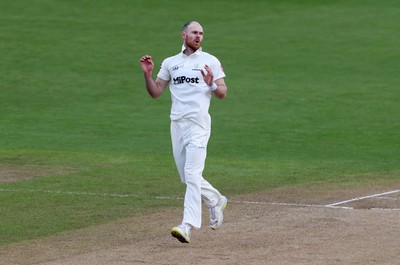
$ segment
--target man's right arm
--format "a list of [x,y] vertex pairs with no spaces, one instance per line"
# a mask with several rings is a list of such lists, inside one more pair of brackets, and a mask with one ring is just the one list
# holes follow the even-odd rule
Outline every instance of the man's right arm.
[[159,97],[163,92],[167,85],[168,85],[169,81],[166,81],[162,79],[158,78],[155,81],[152,76],[153,75],[147,76],[145,74],[145,80],[146,88],[150,96],[155,99]]
[[158,78],[155,81],[153,78],[153,74],[154,64],[151,57],[152,56],[146,55],[140,59],[140,63],[143,71],[145,80],[146,88],[149,94],[153,99],[157,98],[162,94],[169,82],[165,80]]

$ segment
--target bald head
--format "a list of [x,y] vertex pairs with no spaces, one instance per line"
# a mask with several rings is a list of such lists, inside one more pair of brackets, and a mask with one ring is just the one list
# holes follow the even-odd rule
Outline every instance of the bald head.
[[190,21],[186,23],[185,23],[182,29],[183,32],[187,33],[188,31],[189,26],[193,26],[195,25],[201,27],[200,23],[196,21]]
[[201,46],[203,38],[203,29],[201,25],[196,21],[190,21],[185,24],[182,29],[181,36],[182,37],[184,42],[184,46],[186,47],[185,51],[184,51],[186,55],[189,55],[194,52],[198,50]]

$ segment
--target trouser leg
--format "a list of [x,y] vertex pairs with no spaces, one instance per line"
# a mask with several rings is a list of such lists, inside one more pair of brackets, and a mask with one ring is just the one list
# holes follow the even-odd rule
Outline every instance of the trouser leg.
[[211,185],[207,180],[203,179],[201,182],[201,192],[203,201],[206,203],[207,207],[214,207],[218,202],[221,197],[221,196],[220,192]]
[[210,135],[210,131],[202,129],[197,125],[190,122],[171,122],[171,135],[175,162],[182,182],[186,184],[186,188],[184,204],[184,211],[183,222],[191,225],[196,228],[201,228],[201,223],[202,209],[201,202],[203,198],[208,207],[215,206],[220,199],[221,195],[210,183],[203,178],[202,174],[205,164],[207,143]]
[[203,179],[202,172],[204,168],[205,154],[205,148],[196,146],[189,144],[186,148],[186,160],[184,172],[185,172],[185,178],[186,188],[184,204],[184,211],[183,222],[190,224],[195,228],[201,228],[201,223],[202,210],[201,201],[202,198],[201,193],[201,183]]

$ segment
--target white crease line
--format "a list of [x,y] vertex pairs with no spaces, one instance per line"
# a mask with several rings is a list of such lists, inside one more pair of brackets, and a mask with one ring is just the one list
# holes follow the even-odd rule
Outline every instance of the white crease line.
[[[338,206],[336,205],[345,203],[351,201],[362,199],[371,198],[379,196],[384,195],[400,192],[400,190],[399,190],[373,195],[357,198],[343,202],[327,205],[300,204],[293,203],[271,202],[244,201],[229,200],[228,202],[232,203],[243,204],[266,205],[274,205],[289,206],[304,207],[323,208],[342,209],[353,210],[355,207]],[[105,193],[83,192],[59,191],[44,190],[24,189],[4,189],[0,188],[0,192],[12,192],[45,193],[53,194],[70,195],[100,196],[107,197],[118,197],[122,198],[133,197],[140,198],[140,196],[132,194],[122,194],[110,193],[112,194]],[[175,197],[165,196],[150,196],[146,198],[152,199],[165,200],[182,200],[185,198],[179,196]],[[400,211],[400,208],[370,208],[373,210],[384,210],[388,211],[392,210],[396,211]]]
[[377,197],[391,194],[400,192],[400,190],[392,190],[394,191],[384,192],[386,193],[375,194],[367,196],[359,197],[348,200],[337,202],[332,204],[324,205],[327,207],[335,206],[348,203],[351,202],[362,200],[370,198],[374,198]]
[[370,208],[370,210],[385,211],[400,211],[400,209],[398,208]]
[[162,200],[182,200],[185,198],[177,196],[178,197],[176,197],[160,196],[156,196],[151,198]]
[[43,190],[27,189],[4,189],[0,188],[0,192],[8,192],[29,193],[46,193],[50,194],[71,195],[96,196],[105,197],[114,197],[125,198],[129,197],[140,198],[154,199],[165,200],[183,200],[183,197],[178,197],[156,196],[141,196],[133,194],[128,194],[106,193],[84,192],[62,191]]
[[[130,197],[140,197],[136,195],[122,194],[116,194],[114,193],[110,194],[104,193],[82,192],[60,191],[43,190],[25,189],[0,189],[0,191],[7,192],[12,192],[45,193],[53,194],[70,195],[76,195],[93,196],[116,197],[123,197],[121,198]],[[331,206],[320,205],[302,204],[291,203],[273,202],[267,202],[245,201],[238,201],[232,200],[234,201],[227,201],[231,203],[244,204],[267,205],[297,206],[298,207],[311,207],[328,208],[349,209],[353,209],[353,207]],[[157,196],[151,197],[147,197],[151,199],[164,200],[182,200],[185,198],[179,196],[175,197],[167,196]]]
[[399,201],[400,199],[400,198],[388,197],[378,197],[375,199],[388,200]]
[[288,206],[307,207],[324,208],[328,208],[347,209],[355,209],[352,207],[332,206],[321,205],[305,204],[288,203],[274,202],[264,202],[246,201],[228,201],[228,202],[240,204],[246,204],[265,205],[277,205]]
[[138,197],[134,195],[122,194],[114,194],[100,193],[84,192],[80,192],[60,191],[42,190],[26,189],[0,189],[0,191],[5,192],[14,192],[43,193],[55,194],[70,195],[78,195],[95,196],[114,197]]

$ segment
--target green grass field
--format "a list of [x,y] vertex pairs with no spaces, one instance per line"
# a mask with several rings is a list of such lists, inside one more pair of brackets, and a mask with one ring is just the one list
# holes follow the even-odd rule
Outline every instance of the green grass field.
[[[199,20],[205,28],[204,49],[220,58],[227,76],[228,96],[224,101],[212,100],[213,133],[209,145],[205,177],[227,196],[266,191],[273,188],[299,184],[316,184],[342,188],[368,185],[400,183],[400,81],[399,68],[400,26],[399,19],[400,3],[395,0],[376,1],[370,0],[229,1],[200,1],[189,4],[183,1],[95,1],[5,0],[0,3],[0,244],[18,242],[152,212],[169,207],[181,207],[182,202],[174,200],[155,200],[155,196],[182,196],[185,188],[180,183],[171,154],[169,130],[170,97],[168,90],[160,99],[152,100],[145,90],[143,77],[138,60],[143,54],[151,54],[157,65],[166,57],[179,52],[181,45],[180,30],[187,20]],[[13,181],[5,181],[11,175]]]

